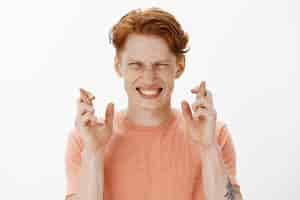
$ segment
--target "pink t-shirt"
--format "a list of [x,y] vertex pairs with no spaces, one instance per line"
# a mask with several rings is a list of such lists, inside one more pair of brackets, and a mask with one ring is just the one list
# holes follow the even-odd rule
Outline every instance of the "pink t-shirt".
[[[183,117],[181,111],[174,109],[174,115],[170,120],[157,127],[142,127],[131,123],[126,119],[123,111],[115,112],[113,134],[105,150],[104,159],[104,200],[204,200],[201,170],[200,148],[195,144],[191,142],[189,137],[183,132]],[[80,168],[81,156],[84,146],[77,129],[72,129],[69,135],[66,152],[66,174],[67,178],[66,195],[77,192],[78,178]],[[236,157],[233,142],[228,129],[223,122],[217,120],[216,134],[216,138],[223,159],[232,183],[238,185],[236,178]]]

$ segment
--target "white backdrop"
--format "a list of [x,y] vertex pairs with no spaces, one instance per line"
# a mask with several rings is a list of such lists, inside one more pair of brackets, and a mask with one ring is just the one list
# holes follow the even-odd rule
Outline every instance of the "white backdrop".
[[108,40],[108,31],[113,24],[128,11],[135,8],[155,6],[166,9],[175,15],[189,34],[191,51],[187,54],[187,68],[181,79],[177,80],[172,103],[174,107],[180,108],[180,101],[185,98],[192,103],[194,96],[188,91],[202,80],[206,80],[208,88],[213,92],[219,119],[225,120],[231,130],[237,153],[238,177],[245,199],[298,199],[300,182],[299,168],[300,138],[299,96],[300,58],[299,29],[300,25],[299,0],[256,0],[198,1],[197,4],[186,1],[135,1],[55,0],[49,1],[35,0],[21,1],[0,1],[0,183],[0,199],[63,199],[65,190],[64,153],[68,131],[72,128],[75,112],[75,105],[79,86],[91,90],[96,96],[96,109],[98,114],[103,114],[106,104],[114,100],[117,110],[126,106],[126,95],[123,89],[123,83],[114,72],[112,65],[114,51]]

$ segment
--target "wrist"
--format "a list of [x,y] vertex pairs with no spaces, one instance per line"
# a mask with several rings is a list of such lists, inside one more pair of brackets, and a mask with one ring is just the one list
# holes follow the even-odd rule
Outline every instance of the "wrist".
[[85,147],[83,150],[82,154],[83,158],[85,158],[87,160],[93,160],[101,158],[103,158],[104,154],[104,152],[102,150],[89,147]]
[[208,151],[212,149],[218,149],[219,147],[216,141],[212,141],[214,142],[207,143],[203,143],[198,146],[200,146],[200,150],[203,151]]
[[105,146],[104,144],[99,142],[95,142],[95,139],[90,139],[92,140],[86,140],[84,143],[84,149],[85,149],[92,154],[104,152],[104,148]]
[[207,144],[203,145],[205,144],[200,145],[200,152],[201,156],[215,154],[220,152],[220,150],[218,144],[215,142],[210,144]]

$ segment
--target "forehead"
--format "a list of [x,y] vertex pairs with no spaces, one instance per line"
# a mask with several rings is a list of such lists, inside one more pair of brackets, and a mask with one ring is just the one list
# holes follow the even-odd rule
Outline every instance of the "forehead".
[[170,50],[167,43],[164,39],[154,35],[131,34],[130,34],[127,39],[123,49],[122,54],[123,59],[127,60],[130,59],[135,59],[141,61],[148,62],[152,62],[160,60],[171,60],[176,58],[175,56]]

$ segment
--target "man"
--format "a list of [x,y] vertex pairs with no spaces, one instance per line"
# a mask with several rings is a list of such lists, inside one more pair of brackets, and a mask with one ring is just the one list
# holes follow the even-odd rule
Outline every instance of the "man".
[[164,200],[242,200],[236,176],[236,164],[234,147],[228,129],[223,122],[217,120],[217,116],[214,108],[212,94],[203,82],[190,91],[196,95],[196,101],[190,106],[188,102],[183,99],[180,110],[171,107],[171,97],[175,81],[183,74],[185,67],[185,56],[188,37],[172,14],[157,8],[143,10],[133,10],[123,17],[111,30],[111,40],[116,50],[115,61],[115,69],[117,73],[124,81],[124,85],[128,98],[128,105],[126,109],[114,112],[114,103],[107,104],[104,120],[99,120],[95,115],[92,101],[95,97],[90,93],[82,89],[78,102],[78,107],[75,129],[70,132],[66,154],[67,194],[66,198],[70,200],[78,199],[83,200]]

